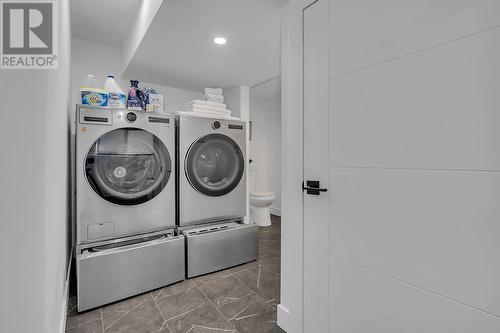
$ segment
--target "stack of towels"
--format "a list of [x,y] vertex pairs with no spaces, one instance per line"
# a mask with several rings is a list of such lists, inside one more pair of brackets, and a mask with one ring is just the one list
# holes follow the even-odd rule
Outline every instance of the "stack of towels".
[[231,110],[227,109],[226,105],[222,103],[208,101],[202,100],[192,100],[184,106],[184,111],[187,111],[197,113],[202,113],[206,114],[213,115],[231,116]]
[[222,89],[218,88],[205,88],[205,94],[203,100],[193,100],[188,103],[183,107],[184,111],[213,116],[224,116],[228,117],[231,116],[231,110],[227,109],[227,105],[223,103],[224,99],[222,93]]
[[224,101],[223,93],[221,88],[205,88],[204,91],[205,93],[203,99],[204,100],[212,102],[223,103]]

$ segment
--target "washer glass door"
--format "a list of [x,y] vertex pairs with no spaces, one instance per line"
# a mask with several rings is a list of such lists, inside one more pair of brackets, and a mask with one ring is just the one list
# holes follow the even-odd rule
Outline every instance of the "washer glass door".
[[185,169],[186,175],[191,185],[198,191],[209,196],[222,196],[232,191],[239,183],[242,177],[244,170],[244,158],[241,150],[237,143],[227,136],[220,134],[210,134],[199,139],[191,145],[186,156],[185,165]]
[[86,157],[85,170],[88,182],[95,192],[104,199],[115,204],[126,205],[137,205],[152,199],[161,192],[168,182],[171,173],[172,163],[168,150],[158,137],[144,130],[133,128],[122,128],[108,132],[96,141],[90,149]]

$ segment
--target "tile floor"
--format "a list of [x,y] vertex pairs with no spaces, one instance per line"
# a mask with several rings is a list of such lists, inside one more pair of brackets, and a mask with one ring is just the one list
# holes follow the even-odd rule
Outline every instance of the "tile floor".
[[276,308],[280,299],[280,218],[272,216],[273,226],[259,229],[259,257],[257,261],[187,280],[96,309],[81,313],[76,312],[76,296],[69,299],[66,333],[128,332],[201,333],[229,332],[238,333],[266,333],[285,332],[276,325]]

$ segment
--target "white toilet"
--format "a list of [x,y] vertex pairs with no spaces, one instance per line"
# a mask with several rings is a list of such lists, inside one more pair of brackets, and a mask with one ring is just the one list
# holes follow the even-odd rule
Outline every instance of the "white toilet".
[[256,224],[260,226],[270,226],[271,224],[270,211],[269,207],[275,199],[275,195],[273,192],[263,191],[250,191],[249,195],[250,209],[250,222]]

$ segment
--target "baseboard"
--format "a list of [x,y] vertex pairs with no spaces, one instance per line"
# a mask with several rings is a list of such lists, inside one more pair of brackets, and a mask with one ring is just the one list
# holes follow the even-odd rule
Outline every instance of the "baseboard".
[[65,282],[63,294],[63,298],[61,306],[60,319],[60,327],[59,332],[61,333],[65,333],[67,314],[67,307],[69,296],[69,287],[70,277],[71,267],[73,255],[73,248],[72,246],[71,251],[69,257],[68,265]]
[[289,328],[289,321],[290,313],[288,309],[286,308],[281,304],[279,304],[277,308],[277,322],[278,326],[282,328],[285,331],[290,333],[292,332]]
[[270,213],[273,215],[275,215],[281,217],[281,210],[280,208],[272,207],[271,205],[270,209]]

